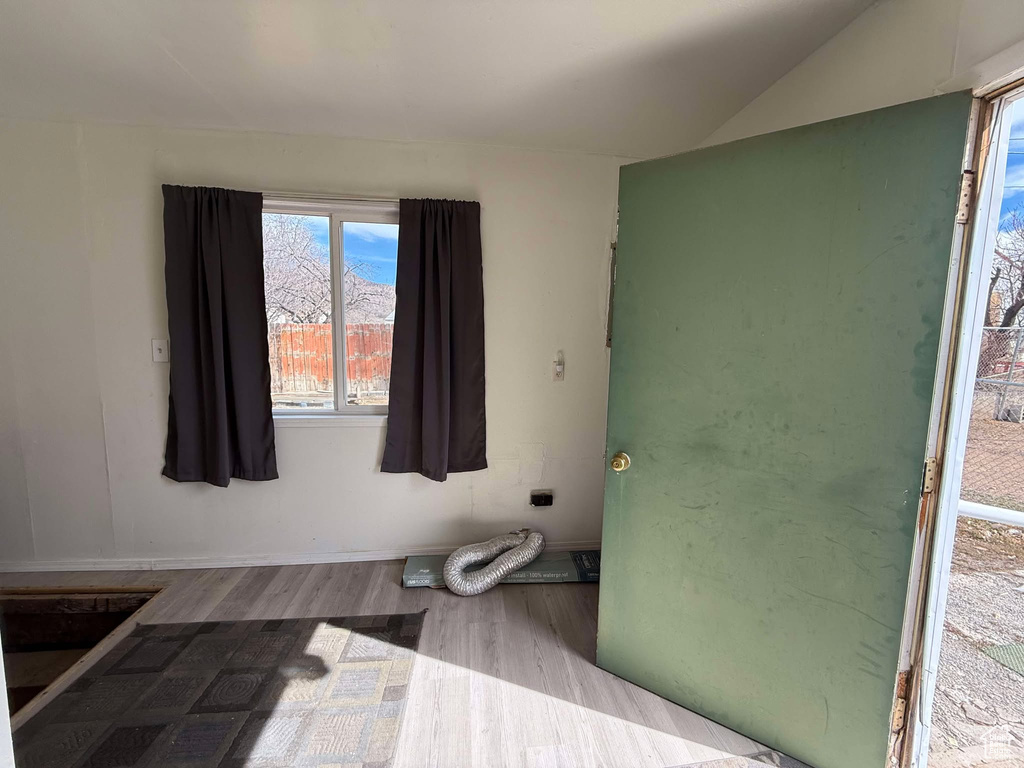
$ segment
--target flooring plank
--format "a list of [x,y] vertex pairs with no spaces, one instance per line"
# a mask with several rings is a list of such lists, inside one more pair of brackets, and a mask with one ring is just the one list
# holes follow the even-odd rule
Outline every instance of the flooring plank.
[[502,766],[517,768],[633,768],[693,765],[702,761],[757,754],[761,745],[595,667],[598,585],[592,584],[502,585],[477,597],[461,598],[445,590],[401,588],[402,560],[371,562],[219,569],[0,574],[0,587],[159,585],[167,587],[146,606],[143,623],[380,614],[428,611],[413,672],[394,764],[396,768]]

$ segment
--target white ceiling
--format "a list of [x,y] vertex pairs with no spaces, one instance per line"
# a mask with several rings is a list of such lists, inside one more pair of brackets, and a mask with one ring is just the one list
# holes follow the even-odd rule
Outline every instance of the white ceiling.
[[335,135],[349,137],[466,142],[587,151],[640,157],[668,154],[692,147],[866,8],[872,0],[343,0],[0,0],[0,116]]

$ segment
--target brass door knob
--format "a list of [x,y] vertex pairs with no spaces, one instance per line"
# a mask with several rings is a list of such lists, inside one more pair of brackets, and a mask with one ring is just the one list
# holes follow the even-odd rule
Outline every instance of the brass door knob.
[[623,452],[616,452],[612,458],[610,464],[612,470],[616,472],[621,472],[629,468],[631,462],[629,456]]

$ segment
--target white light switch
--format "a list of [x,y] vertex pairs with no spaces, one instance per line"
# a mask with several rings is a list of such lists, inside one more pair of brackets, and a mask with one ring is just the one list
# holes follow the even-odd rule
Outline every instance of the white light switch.
[[164,363],[169,362],[169,350],[168,341],[164,339],[152,339],[152,358],[153,362],[160,362]]

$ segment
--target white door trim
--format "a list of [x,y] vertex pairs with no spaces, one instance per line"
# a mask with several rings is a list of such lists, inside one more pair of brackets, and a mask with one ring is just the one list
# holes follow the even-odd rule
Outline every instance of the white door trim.
[[930,735],[930,727],[957,518],[960,505],[961,478],[981,336],[980,332],[988,298],[988,281],[998,228],[999,208],[994,197],[1002,192],[1010,125],[1008,105],[1022,94],[1017,93],[994,100],[990,134],[992,141],[981,175],[969,252],[960,326],[957,330],[956,355],[950,404],[950,413],[942,464],[932,552],[928,567],[929,579],[925,605],[924,633],[922,647],[920,695],[916,699],[918,707],[908,715],[915,718],[910,765],[914,768],[926,768]]
[[[954,343],[959,313],[960,288],[963,276],[962,261],[965,257],[965,240],[968,236],[968,225],[953,221],[953,232],[943,309],[940,338],[929,418],[925,457],[936,457],[942,444],[945,409],[947,401],[947,378],[951,359],[955,349]],[[919,637],[922,581],[928,569],[929,533],[933,529],[926,524],[928,505],[933,502],[922,493],[918,501],[918,524],[916,529],[904,616],[898,671],[901,675],[909,671],[914,663],[914,650]],[[974,172],[975,154],[981,110],[981,101],[975,98],[968,127],[962,164],[962,173]]]

